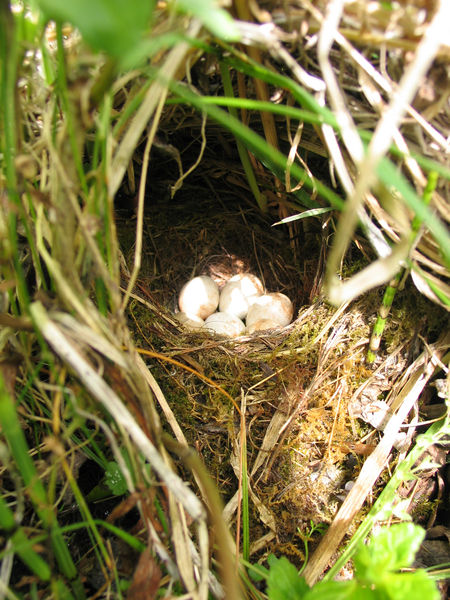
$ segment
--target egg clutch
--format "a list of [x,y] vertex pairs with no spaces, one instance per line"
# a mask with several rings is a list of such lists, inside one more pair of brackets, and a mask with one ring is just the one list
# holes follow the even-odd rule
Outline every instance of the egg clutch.
[[221,290],[211,277],[205,276],[197,276],[186,283],[181,290],[178,301],[180,310],[174,317],[188,329],[204,329],[216,334],[231,337],[235,337],[246,333],[251,334],[255,332],[283,327],[291,322],[293,315],[293,306],[291,300],[285,295],[279,292],[265,293],[264,287],[258,277],[250,273],[243,273],[231,277]]

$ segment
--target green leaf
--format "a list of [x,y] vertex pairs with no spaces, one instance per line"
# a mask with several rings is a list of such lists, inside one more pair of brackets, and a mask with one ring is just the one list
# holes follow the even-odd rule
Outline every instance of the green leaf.
[[380,529],[372,538],[367,545],[362,545],[354,557],[354,562],[358,578],[375,583],[381,579],[390,571],[396,571],[401,568],[411,565],[424,537],[425,533],[422,528],[409,522],[405,522]]
[[304,596],[304,600],[377,600],[377,597],[371,589],[361,586],[354,580],[349,580],[347,581],[320,581],[310,590],[308,594]]
[[413,573],[408,573],[392,574],[385,578],[381,585],[374,587],[380,598],[394,600],[439,600],[440,595],[435,584],[425,571],[421,569]]
[[66,22],[70,23],[80,31],[85,41],[95,50],[104,51],[113,57],[119,59],[132,50],[142,41],[144,34],[149,26],[155,3],[151,0],[128,0],[124,2],[117,0],[37,0],[38,5],[47,17],[61,23]]
[[267,593],[270,600],[299,600],[305,597],[305,594],[310,590],[303,577],[299,577],[297,569],[284,557],[278,559],[271,554],[268,561],[270,566],[270,570],[267,582]]
[[238,41],[240,38],[240,34],[230,14],[223,9],[219,7],[215,0],[175,0],[174,5],[180,12],[193,15],[212,33],[217,37],[229,41]]
[[117,463],[113,461],[109,461],[105,473],[105,483],[113,494],[117,496],[124,495],[127,491],[127,486],[126,481]]
[[269,574],[269,570],[268,570],[263,566],[259,564],[249,565],[247,569],[248,574],[253,581],[258,582],[263,580],[267,580]]

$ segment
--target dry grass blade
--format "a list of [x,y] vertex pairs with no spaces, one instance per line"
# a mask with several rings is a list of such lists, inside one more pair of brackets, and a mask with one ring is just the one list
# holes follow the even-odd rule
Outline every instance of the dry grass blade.
[[376,128],[365,157],[357,166],[359,171],[353,194],[349,197],[339,223],[331,252],[328,260],[325,287],[331,302],[338,305],[353,298],[372,287],[369,282],[373,279],[373,285],[379,285],[384,276],[384,283],[394,276],[400,263],[406,256],[408,248],[407,236],[410,232],[403,232],[403,241],[396,246],[391,255],[372,264],[366,268],[367,277],[363,278],[361,273],[344,283],[339,280],[336,274],[339,270],[340,265],[356,226],[358,211],[369,188],[376,181],[376,166],[387,151],[396,130],[423,77],[436,55],[447,34],[447,24],[450,19],[450,3],[441,1],[438,10],[425,33],[412,62],[401,79],[397,90]]
[[[144,100],[116,151],[111,166],[111,174],[108,189],[110,196],[114,197],[117,192],[140,139],[158,105],[167,94],[168,81],[173,77],[184,74],[184,68],[183,61],[191,48],[188,43],[180,42],[169,53],[160,69],[160,77],[149,88]],[[193,21],[186,35],[195,38],[202,25],[197,21]]]
[[331,525],[305,568],[304,575],[309,585],[313,585],[323,572],[347,532],[352,521],[368,496],[375,482],[384,468],[391,452],[399,429],[419,397],[426,384],[440,363],[441,359],[448,350],[450,342],[450,334],[445,333],[438,341],[418,358],[408,373],[409,377],[405,380],[401,379],[399,391],[395,390],[395,405],[391,408],[396,411],[391,417],[386,425],[383,436],[376,448],[365,462],[357,480],[336,515]]
[[90,392],[114,418],[119,426],[126,430],[128,434],[151,464],[161,478],[194,520],[205,519],[205,511],[199,500],[180,478],[169,468],[149,439],[138,425],[131,414],[117,395],[94,370],[87,361],[53,321],[49,317],[41,304],[37,302],[31,305],[30,310],[36,323],[45,339],[59,356],[65,362],[74,370]]

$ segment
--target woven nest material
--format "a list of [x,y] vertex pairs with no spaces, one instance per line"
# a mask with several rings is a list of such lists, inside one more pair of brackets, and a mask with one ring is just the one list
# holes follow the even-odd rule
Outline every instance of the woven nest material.
[[[401,294],[386,330],[386,345],[391,355],[376,376],[365,364],[365,351],[380,295],[374,293],[343,311],[334,309],[318,298],[310,301],[320,263],[316,249],[309,254],[306,246],[296,262],[296,248],[291,247],[287,230],[274,230],[270,216],[223,199],[220,212],[209,194],[194,184],[181,190],[175,202],[149,202],[146,209],[142,272],[129,309],[130,325],[138,349],[150,353],[149,364],[171,411],[163,418],[165,428],[173,434],[177,422],[189,444],[197,450],[218,487],[226,505],[225,516],[233,531],[235,525],[240,464],[241,427],[246,427],[248,468],[251,500],[252,553],[258,557],[272,551],[290,556],[299,565],[303,557],[299,538],[310,522],[328,524],[345,496],[346,489],[357,476],[365,457],[374,449],[379,436],[370,425],[354,417],[361,415],[361,405],[383,397],[398,381],[409,360],[415,357],[412,340],[417,321],[409,318],[409,304],[418,302],[429,315],[426,336],[435,337],[439,329],[439,310],[424,299],[412,299],[410,292]],[[294,322],[282,329],[231,339],[186,330],[173,319],[179,290],[189,277],[207,273],[221,285],[233,275],[246,270],[260,275],[269,291],[284,291],[295,304]],[[126,264],[132,264],[135,220],[130,212],[118,212],[117,225]]]

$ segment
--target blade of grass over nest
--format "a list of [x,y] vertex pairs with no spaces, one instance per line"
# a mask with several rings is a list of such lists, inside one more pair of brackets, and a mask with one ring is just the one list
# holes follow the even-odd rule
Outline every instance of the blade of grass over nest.
[[[173,82],[169,85],[174,93],[199,110],[204,111],[213,119],[232,132],[237,138],[241,139],[245,146],[268,168],[280,179],[283,180],[287,166],[287,157],[261,137],[234,117],[215,106],[203,104],[202,97],[195,94],[185,86]],[[318,180],[312,181],[306,172],[298,165],[294,163],[290,167],[291,173],[309,189],[314,189],[334,207],[340,209],[344,204],[341,198],[334,192]],[[311,201],[310,196],[300,189],[294,193],[302,204],[310,208],[317,208],[317,202]]]
[[[262,212],[265,212],[267,208],[264,198],[259,189],[247,150],[240,140],[236,138],[236,142],[239,155],[242,164],[251,190],[259,207]],[[231,96],[233,96],[233,88],[228,68],[225,67],[223,63],[220,63],[220,68],[225,94],[230,97],[230,100],[237,100]],[[236,107],[231,104],[228,106],[230,114],[235,118],[238,119]]]
[[226,47],[232,53],[232,57],[223,57],[224,63],[229,65],[230,67],[256,79],[261,79],[267,83],[280,88],[285,89],[290,92],[295,100],[298,104],[321,118],[335,129],[339,130],[339,125],[334,115],[331,110],[319,104],[315,97],[293,79],[289,77],[268,69],[262,65],[255,62],[249,57],[242,53],[238,53],[235,48]]
[[[402,279],[404,273],[404,269],[400,269],[396,276],[393,278],[387,287],[383,297],[382,303],[379,309],[378,314],[369,343],[369,348],[367,354],[367,363],[371,364],[375,360],[388,315],[398,287]],[[431,201],[432,195],[436,187],[438,179],[438,174],[434,171],[429,173],[427,185],[423,193],[423,202],[427,207]],[[413,245],[422,222],[417,214],[413,220],[411,227],[411,246]]]
[[[202,101],[206,104],[225,106],[231,108],[239,108],[245,110],[255,110],[269,112],[289,117],[304,122],[320,125],[327,123],[327,119],[322,115],[306,110],[283,104],[275,104],[271,102],[257,100],[244,98],[238,98],[214,96],[202,96]],[[236,112],[231,113],[236,117]],[[172,103],[169,99],[168,104]]]

